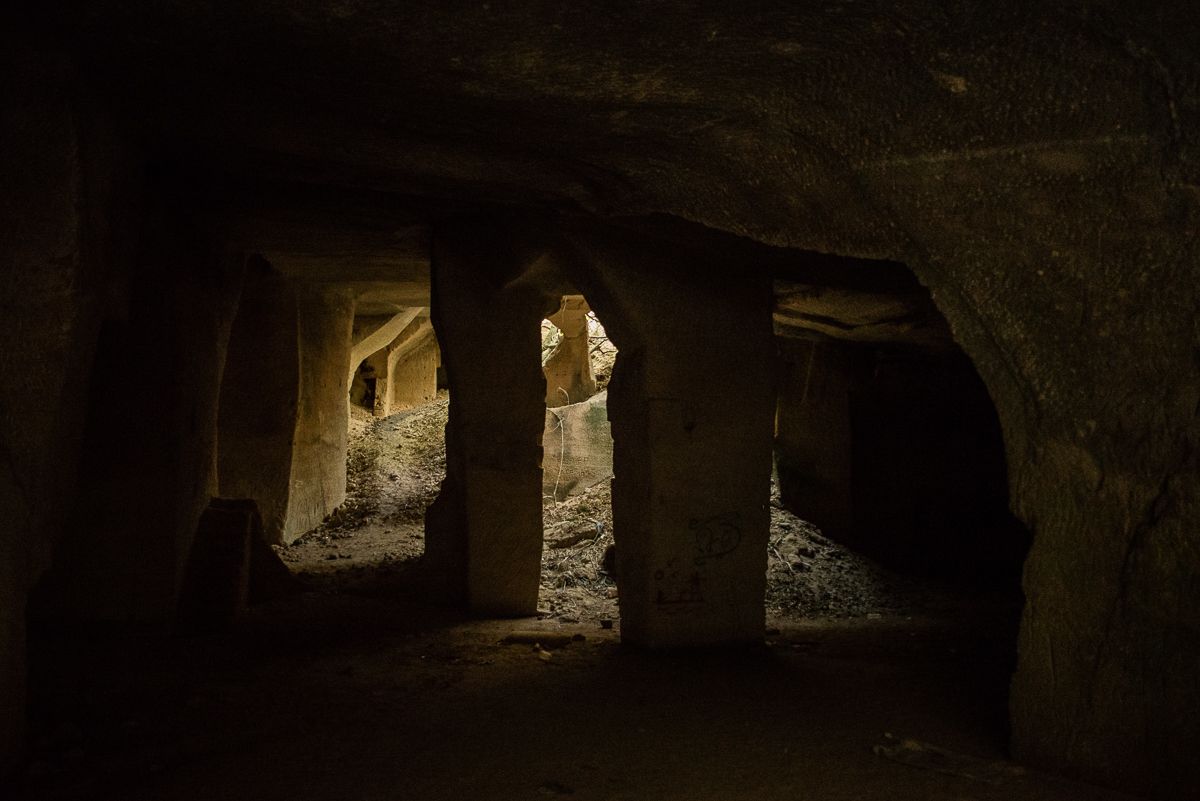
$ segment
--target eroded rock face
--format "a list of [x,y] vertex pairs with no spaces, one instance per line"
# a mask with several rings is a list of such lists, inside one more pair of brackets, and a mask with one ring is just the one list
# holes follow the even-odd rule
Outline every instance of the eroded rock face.
[[[775,245],[904,261],[925,284],[988,388],[1003,426],[1013,507],[1035,536],[1025,573],[1026,608],[1012,700],[1015,751],[1032,762],[1168,797],[1185,797],[1200,781],[1191,745],[1200,739],[1200,613],[1193,601],[1200,578],[1195,532],[1200,528],[1200,372],[1197,121],[1200,38],[1188,4],[1081,4],[1062,9],[948,8],[923,1],[830,6],[641,3],[625,17],[594,5],[448,8],[442,4],[331,4],[246,2],[233,9],[186,1],[148,15],[138,4],[103,2],[53,12],[46,28],[54,46],[70,50],[103,90],[78,92],[103,104],[112,90],[149,142],[223,171],[402,192],[445,200],[496,201],[593,214],[667,214]],[[12,207],[35,218],[37,238],[10,237],[15,305],[50,313],[5,315],[9,353],[61,354],[89,348],[95,334],[72,324],[80,302],[69,279],[83,262],[71,205],[77,178],[54,167],[79,163],[74,143],[57,138],[75,111],[59,93],[40,116],[4,118],[31,155],[4,191]],[[33,513],[42,472],[66,436],[34,410],[37,423],[4,429],[17,473],[6,484],[16,529],[3,541],[32,572],[45,562],[46,522]],[[6,391],[33,376],[48,398],[62,397],[60,380],[11,354],[2,363]],[[30,146],[29,131],[51,131],[45,152]],[[26,568],[10,583],[19,608]],[[63,82],[21,84],[58,93]]]

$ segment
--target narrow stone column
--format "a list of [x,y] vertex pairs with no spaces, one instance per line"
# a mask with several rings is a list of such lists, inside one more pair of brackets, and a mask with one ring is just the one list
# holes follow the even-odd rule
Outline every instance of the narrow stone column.
[[283,536],[284,542],[289,542],[317,525],[345,499],[349,408],[347,364],[350,358],[354,303],[350,292],[343,290],[300,286],[298,290],[299,393],[287,514]]
[[297,285],[272,271],[261,259],[248,275],[233,333],[220,394],[218,477],[219,494],[227,498],[253,498],[262,513],[265,539],[272,543],[289,543],[318,524],[345,499],[347,440],[349,405],[346,364],[350,354],[351,298],[347,292]]
[[596,393],[596,381],[591,362],[589,348],[587,315],[590,309],[581,295],[565,296],[558,311],[547,319],[561,331],[561,338],[549,356],[543,368],[546,378],[546,406],[552,408],[584,401]]
[[540,363],[540,322],[548,311],[546,297],[539,289],[520,280],[527,266],[496,230],[458,227],[438,232],[433,249],[433,319],[449,381],[450,405],[447,429],[447,475],[438,498],[427,513],[427,555],[433,564],[446,572],[451,592],[465,599],[472,612],[483,615],[518,616],[536,611],[542,541],[542,443],[545,385]]
[[780,339],[780,376],[776,421],[776,459],[782,500],[787,507],[834,537],[848,536],[853,528],[852,478],[852,433],[850,407],[850,393],[856,371],[855,346],[829,341],[823,342],[795,339]]
[[769,278],[749,265],[725,262],[710,253],[688,252],[655,241],[623,242],[618,239],[592,249],[593,265],[570,276],[585,293],[620,350],[609,389],[609,411],[614,441],[613,509],[623,641],[651,647],[712,645],[760,640],[763,634],[765,582],[774,406],[774,349]]

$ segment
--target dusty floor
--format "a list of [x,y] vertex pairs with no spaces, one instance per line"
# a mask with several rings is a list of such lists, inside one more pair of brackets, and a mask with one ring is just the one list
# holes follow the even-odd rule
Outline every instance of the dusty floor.
[[[312,590],[256,607],[227,635],[186,638],[138,634],[33,632],[33,756],[22,782],[5,796],[17,799],[120,799],[124,801],[522,799],[557,798],[622,800],[855,799],[958,801],[1056,801],[1121,798],[1004,762],[1006,688],[1013,657],[1013,608],[997,601],[922,589],[859,560],[780,508],[773,509],[768,643],[753,649],[648,654],[621,646],[615,586],[600,565],[612,532],[608,500],[602,488],[546,509],[547,541],[544,569],[541,618],[509,621],[467,621],[428,603],[419,555],[421,510],[435,492],[444,457],[439,445],[445,400],[380,422],[360,415],[355,422],[351,501],[342,514],[282,553]],[[937,746],[876,752],[888,734]]]
[[[314,588],[328,592],[392,584],[399,574],[411,573],[412,561],[423,552],[423,512],[436,495],[445,468],[444,429],[449,402],[444,395],[438,401],[379,420],[356,407],[351,424],[348,499],[342,510],[324,525],[279,552],[291,568]],[[965,600],[950,588],[930,586],[887,571],[821,535],[817,529],[780,506],[777,489],[772,498],[772,517],[768,561],[767,612],[781,618],[852,618],[938,614],[961,607]],[[558,504],[548,498],[544,507],[545,542],[539,607],[542,616],[568,623],[619,619],[616,582],[603,568],[604,551],[613,544],[610,489],[603,483]]]
[[[1088,787],[988,763],[1003,759],[1003,704],[1008,646],[990,625],[958,626],[921,619],[784,622],[768,646],[727,652],[653,654],[623,648],[612,630],[547,620],[464,622],[404,600],[311,592],[258,608],[228,636],[193,638],[38,637],[38,751],[19,799],[121,799],[125,801],[519,799],[552,798],[703,801],[739,799],[1013,801],[1119,798]],[[928,763],[976,778],[906,765],[872,753],[886,733],[924,741],[983,762],[950,758]],[[526,642],[504,645],[506,635],[530,630],[582,638],[542,653]]]

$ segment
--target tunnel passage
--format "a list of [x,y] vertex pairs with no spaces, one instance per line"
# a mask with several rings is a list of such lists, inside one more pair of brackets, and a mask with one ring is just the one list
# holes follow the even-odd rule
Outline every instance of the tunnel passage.
[[[969,364],[940,333],[945,324],[930,316],[924,324],[891,314],[885,335],[871,334],[874,305],[915,304],[912,288],[875,288],[871,299],[862,287],[831,286],[814,254],[746,249],[741,244],[715,248],[703,259],[681,259],[670,233],[576,227],[556,249],[474,248],[451,238],[436,265],[433,311],[452,387],[447,456],[460,465],[438,502],[460,517],[456,531],[430,512],[433,560],[445,559],[448,538],[462,536],[462,562],[441,563],[450,594],[461,581],[471,610],[483,616],[537,612],[538,558],[543,544],[544,422],[549,386],[540,356],[540,321],[562,310],[565,291],[586,291],[622,348],[613,369],[610,412],[614,439],[613,530],[618,542],[621,634],[630,643],[659,647],[757,641],[763,637],[763,594],[768,528],[743,526],[768,506],[772,444],[791,506],[805,518],[822,514],[804,499],[825,498],[842,479],[850,525],[839,533],[835,517],[823,523],[832,537],[907,569],[929,566],[931,553],[950,552],[966,524],[960,518],[936,532],[920,516],[925,502],[953,514],[1007,503],[994,414]],[[233,319],[220,395],[218,481],[232,487],[239,471],[221,463],[274,453],[261,443],[238,443],[238,435],[271,433],[270,427],[240,424],[239,413],[253,417],[265,376],[258,362],[267,334],[280,338],[269,350],[298,397],[311,393],[308,421],[301,402],[265,405],[286,411],[280,431],[309,432],[296,446],[321,446],[345,423],[355,342],[352,295],[283,281],[264,260],[251,260],[243,280],[238,314]],[[408,342],[425,325],[420,314],[395,313],[400,332],[381,350]],[[733,262],[761,279],[732,298],[722,273]],[[965,421],[963,428],[930,429],[924,417]],[[822,473],[835,457],[850,465],[845,475]],[[830,294],[858,316],[827,308]],[[961,571],[964,558],[953,555],[941,567]],[[857,341],[825,333],[860,329]],[[966,477],[956,457],[964,457],[977,471]],[[436,381],[435,369],[426,369],[424,386]],[[903,513],[914,521],[906,528],[895,523]]]
[[[989,585],[1012,595],[1006,632],[1015,624],[1016,582],[1026,541],[1009,513],[1002,442],[989,397],[927,295],[902,265],[864,262],[795,251],[750,249],[763,273],[782,276],[773,285],[775,332],[764,352],[776,360],[775,449],[781,504],[773,505],[767,554],[768,614],[849,615],[924,609],[887,571],[969,587]],[[617,562],[609,485],[614,464],[608,391],[580,400],[596,381],[585,337],[614,348],[607,336],[589,337],[584,322],[595,314],[582,294],[567,294],[563,253],[531,259],[529,267],[506,278],[501,292],[537,288],[543,301],[540,342],[545,412],[541,435],[542,536],[538,614],[574,620],[598,616],[617,620]],[[424,532],[410,529],[409,513],[423,513],[434,496],[428,479],[441,480],[443,468],[420,454],[435,455],[427,421],[447,420],[443,406],[418,406],[387,418],[358,404],[352,416],[348,504],[306,539],[345,542],[339,552],[349,571],[424,552]],[[373,316],[356,315],[354,341],[376,337],[363,351],[399,332],[373,359],[414,342],[429,325],[420,308]],[[512,409],[503,403],[507,371],[493,374],[471,390],[496,419],[478,427],[483,436],[501,437]],[[510,332],[503,321],[486,332],[476,347],[485,352],[504,348]],[[688,391],[710,393],[720,378],[703,372]],[[472,328],[477,318],[467,314],[447,323],[453,331]],[[745,258],[746,245],[726,247],[721,259]],[[705,535],[716,542],[727,536],[722,520]],[[427,369],[418,384],[432,393],[435,379]],[[453,571],[443,575],[443,590],[453,596]],[[646,328],[649,348],[661,346],[652,325]],[[839,559],[853,568],[843,577],[830,563]],[[827,331],[855,330],[856,339],[828,335]],[[589,590],[573,600],[562,591],[579,587]],[[564,322],[575,335],[568,337],[550,320]],[[492,498],[502,508],[513,500],[500,494]],[[877,325],[881,308],[888,313],[887,326]],[[741,409],[735,401],[727,412],[736,419]],[[425,480],[412,473],[427,467]]]
[[351,364],[355,365],[350,386],[350,403],[365,409],[380,418],[433,401],[437,392],[437,374],[441,360],[436,338],[425,309],[407,309],[392,315],[374,315],[356,314],[352,338],[355,343],[351,353]]
[[[615,571],[604,567],[604,556],[612,542],[610,483],[612,476],[612,442],[604,390],[616,350],[581,295],[571,294],[547,300],[554,307],[541,322],[541,368],[546,385],[541,479],[544,525],[538,611],[570,619],[616,618]],[[449,392],[436,392],[432,368],[394,381],[396,393],[424,394],[418,401],[386,409],[361,403],[361,384],[351,383],[346,501],[320,524],[282,551],[293,571],[326,591],[359,592],[367,585],[399,588],[401,572],[410,585],[424,569],[425,538],[421,518],[435,499],[445,471]],[[351,364],[364,352],[400,332],[364,362],[385,361],[390,352],[422,341],[421,334],[429,331],[428,311],[416,307],[388,315],[356,315],[352,341]],[[570,391],[559,387],[570,377],[587,377],[588,384],[568,384]],[[494,386],[484,385],[480,396],[500,397]],[[441,355],[434,339],[430,355]],[[433,594],[445,593],[445,586],[433,588]],[[550,321],[562,323],[571,336]]]
[[612,443],[607,404],[608,379],[618,353],[599,320],[582,295],[566,295],[561,300],[558,310],[542,322],[542,365],[546,383],[546,424],[543,439],[543,466],[544,494],[548,502],[559,502],[612,478]]
[[[537,613],[542,547],[554,543],[544,519],[546,484],[545,420],[551,380],[541,357],[540,321],[561,314],[567,292],[586,293],[620,346],[609,389],[614,401],[606,406],[614,436],[611,532],[618,544],[619,634],[633,645],[664,647],[760,642],[764,635],[772,444],[784,393],[777,392],[778,355],[794,339],[771,327],[772,309],[778,317],[782,294],[770,281],[780,267],[759,249],[728,243],[702,257],[682,258],[669,232],[587,227],[553,250],[487,247],[479,249],[450,238],[435,263],[432,311],[451,383],[447,458],[454,467],[430,516],[431,563],[445,558],[447,538],[465,533],[465,564],[440,562],[443,591],[462,581],[473,613],[487,616]],[[401,347],[427,324],[420,312],[400,311],[354,327],[353,295],[288,280],[263,259],[249,261],[231,331],[219,398],[217,477],[221,492],[267,498],[266,488],[235,484],[249,476],[266,480],[278,468],[272,486],[295,491],[289,459],[320,461],[321,450],[345,432],[355,345],[368,328],[391,322],[401,330],[378,352]],[[742,292],[733,294],[724,274],[730,263],[741,266]],[[436,505],[462,515],[463,531],[446,528]],[[579,347],[571,347],[574,365],[558,375],[587,376]],[[310,393],[309,407],[327,410],[305,418],[304,393]],[[771,257],[789,263],[805,254],[786,253]],[[384,423],[374,407],[357,411]],[[423,372],[426,389],[435,379],[433,369]],[[489,229],[472,220],[472,236]],[[272,448],[272,438],[293,448]],[[758,278],[746,288],[748,270]],[[261,413],[275,414],[268,426]]]
[[[783,504],[820,527],[825,534],[895,569],[965,585],[980,583],[1016,590],[1030,535],[1010,510],[1006,456],[999,421],[989,393],[926,291],[902,264],[843,260],[843,273],[830,284],[803,283],[796,272],[776,282],[775,324],[779,346],[779,391],[776,422],[776,462]],[[819,262],[806,268],[820,280],[821,263],[837,264],[833,257],[806,257]]]
[[[976,582],[1004,584],[1015,590],[1030,542],[1028,531],[1011,513],[1004,448],[994,408],[970,361],[960,353],[937,357],[877,350],[868,380],[851,392],[852,495],[856,514],[851,542],[887,564],[968,584]],[[872,538],[869,532],[887,532]]]
[[[968,586],[996,585],[1011,595],[1009,629],[1015,629],[1019,573],[1028,544],[1027,532],[1010,514],[1003,444],[991,399],[926,291],[904,266],[760,247],[654,221],[628,227],[567,229],[562,243],[518,246],[521,229],[494,234],[502,244],[481,245],[477,230],[466,249],[451,237],[443,260],[435,259],[434,315],[452,383],[446,486],[429,514],[430,552],[462,585],[467,604],[480,614],[532,614],[539,554],[543,553],[543,511],[534,501],[535,481],[558,467],[544,456],[562,453],[544,439],[540,398],[588,391],[590,365],[578,361],[579,345],[557,346],[553,353],[575,352],[575,367],[547,364],[543,375],[531,371],[536,320],[563,311],[562,292],[581,290],[620,346],[605,404],[613,438],[612,521],[624,635],[630,642],[726,642],[761,637],[770,522],[766,518],[769,474],[741,469],[771,454],[770,428],[758,428],[763,398],[773,407],[775,453],[782,505],[835,541],[889,569]],[[681,240],[704,240],[712,264],[745,264],[763,283],[737,296],[704,271],[705,260],[677,251]],[[687,281],[672,279],[684,263],[690,271]],[[472,262],[491,265],[486,272],[467,272]],[[487,327],[477,324],[486,307]]]
[[609,418],[607,383],[618,351],[583,295],[566,295],[542,324],[542,361],[546,382],[546,410],[543,447],[544,540],[538,613],[566,622],[588,622],[611,626],[619,619],[616,558],[612,513],[613,442]]

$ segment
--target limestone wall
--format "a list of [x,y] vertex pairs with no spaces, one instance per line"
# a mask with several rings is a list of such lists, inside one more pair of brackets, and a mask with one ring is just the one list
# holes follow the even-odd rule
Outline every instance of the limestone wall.
[[[1032,764],[1162,797],[1184,799],[1200,782],[1200,766],[1183,744],[1200,740],[1200,610],[1183,601],[1200,582],[1195,533],[1200,527],[1200,375],[1194,358],[1200,338],[1195,326],[1200,297],[1200,247],[1194,237],[1181,237],[1176,213],[1195,217],[1194,195],[1164,176],[1161,157],[1131,140],[1108,141],[1093,138],[1049,157],[1070,169],[1050,172],[1043,182],[1016,169],[1016,156],[878,168],[865,185],[889,197],[892,218],[918,245],[910,263],[932,294],[989,390],[1003,429],[1013,510],[1034,536],[1022,579],[1026,601],[1011,699],[1014,753]],[[1102,104],[1110,110],[1150,95],[1136,78]],[[1117,219],[1131,224],[1106,230]]]

